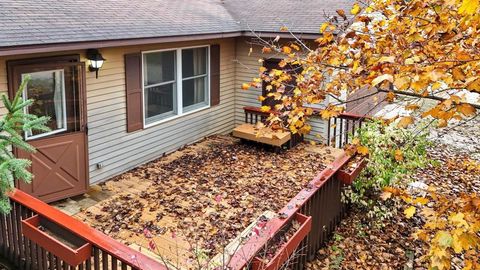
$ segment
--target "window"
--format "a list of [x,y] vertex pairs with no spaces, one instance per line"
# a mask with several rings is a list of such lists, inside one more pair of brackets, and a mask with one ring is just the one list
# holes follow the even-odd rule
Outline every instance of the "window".
[[64,70],[50,70],[48,71],[44,71],[22,74],[22,81],[26,76],[30,76],[30,80],[24,89],[23,96],[24,99],[31,99],[34,101],[32,105],[24,108],[25,113],[33,114],[39,116],[46,116],[50,118],[47,125],[51,130],[47,132],[37,131],[27,131],[25,135],[27,139],[32,139],[67,131],[66,99],[65,94]]
[[145,125],[149,125],[177,116],[200,109],[204,108],[209,106],[209,65],[208,61],[209,47],[197,47],[172,50],[148,52],[143,53],[143,85],[144,113]]

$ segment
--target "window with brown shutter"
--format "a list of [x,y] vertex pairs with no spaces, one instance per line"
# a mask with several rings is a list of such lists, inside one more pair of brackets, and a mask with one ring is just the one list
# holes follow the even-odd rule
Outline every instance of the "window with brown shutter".
[[214,106],[219,104],[220,102],[220,45],[215,44],[217,45],[211,45],[210,48],[210,102],[210,106]]
[[143,127],[142,100],[142,53],[133,53],[131,54],[125,54],[125,62],[126,94],[127,116],[127,132],[131,132],[142,129]]

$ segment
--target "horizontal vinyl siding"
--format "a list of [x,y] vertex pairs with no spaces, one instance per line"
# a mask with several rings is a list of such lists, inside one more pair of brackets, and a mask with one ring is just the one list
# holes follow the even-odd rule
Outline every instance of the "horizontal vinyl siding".
[[[192,143],[210,135],[230,133],[234,126],[235,88],[235,39],[223,39],[219,40],[201,41],[126,47],[105,49],[100,50],[103,56],[107,59],[99,73],[98,80],[93,72],[87,72],[86,76],[87,88],[87,110],[89,133],[88,138],[90,183],[93,183],[106,180],[116,175],[173,151],[184,145]],[[220,78],[220,104],[216,106],[186,115],[145,129],[130,133],[126,133],[126,108],[124,54],[142,51],[203,45],[220,44],[221,51]],[[6,59],[0,58],[0,93],[7,93]],[[72,52],[63,52],[58,54],[66,54],[70,53],[81,54],[83,61],[87,61],[84,57],[84,51],[76,51]],[[102,169],[97,169],[98,162],[103,164]],[[33,55],[20,58],[38,57],[41,55]],[[2,105],[0,112],[3,116],[5,111]]]
[[[237,56],[236,59],[236,69],[235,98],[236,102],[235,111],[235,123],[238,125],[244,122],[245,117],[243,109],[244,106],[253,106],[258,107],[262,105],[258,98],[262,93],[262,88],[253,88],[253,87],[248,90],[243,90],[241,87],[242,83],[251,82],[253,78],[258,77],[259,68],[263,65],[257,60],[264,58],[272,57],[273,58],[279,58],[271,54],[267,55],[261,53],[262,46],[254,46],[251,54],[249,55],[251,46],[246,39],[238,38],[236,45]],[[321,139],[327,137],[327,121],[317,117],[315,117],[310,120],[312,130],[310,134],[306,136],[307,139],[312,140],[325,142],[327,141]]]
[[[171,152],[186,144],[192,143],[212,134],[231,132],[234,126],[233,119],[235,68],[233,61],[235,54],[235,44],[233,38],[210,43],[219,43],[221,48],[221,100],[219,105],[171,120],[164,123],[131,133],[126,133],[126,113],[124,55],[131,52],[200,45],[208,44],[204,42],[174,44],[160,44],[156,46],[131,47],[110,49],[100,51],[107,60],[100,71],[99,78],[95,78],[94,73],[87,74],[87,98],[89,129],[89,139],[90,181],[92,183],[105,180],[137,166],[159,157],[166,153]],[[102,169],[97,169],[97,163],[102,163]]]
[[[6,64],[6,60],[0,57],[0,96],[3,95],[7,95],[8,97],[7,71]],[[2,115],[6,114],[7,111],[0,99],[0,115]]]

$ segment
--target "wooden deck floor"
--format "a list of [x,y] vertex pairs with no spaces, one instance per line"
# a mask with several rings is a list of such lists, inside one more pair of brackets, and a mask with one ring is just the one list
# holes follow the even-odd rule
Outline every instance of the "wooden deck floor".
[[[145,179],[145,173],[155,173],[148,164],[98,185],[91,186],[87,194],[55,203],[54,206],[74,217],[87,223],[111,236],[115,239],[128,245],[146,254],[159,259],[154,253],[161,253],[163,258],[174,264],[178,264],[183,268],[187,269],[192,252],[192,243],[185,240],[185,236],[167,231],[162,234],[155,234],[153,238],[159,249],[154,252],[148,250],[149,242],[153,239],[146,238],[141,230],[134,223],[130,228],[128,224],[114,232],[110,230],[110,226],[102,226],[101,218],[108,212],[120,211],[126,207],[121,203],[130,200],[132,209],[138,204],[144,205],[148,203],[144,196],[153,190],[156,183]],[[213,145],[218,143],[231,144],[239,143],[239,140],[228,136],[215,136],[165,156],[153,162],[157,165],[170,163],[196,152],[207,150]],[[149,208],[144,211],[133,213],[125,213],[124,218],[131,219],[131,222],[135,222],[134,214],[144,223],[152,222],[158,228],[171,228],[186,220],[190,219],[189,213],[185,213],[183,221],[176,217],[166,214],[158,220],[158,210]],[[324,168],[344,151],[338,149],[305,143],[300,146],[303,152],[313,154],[320,159],[316,162],[320,162]],[[275,164],[266,163],[261,165],[269,167],[281,174],[291,174],[291,177],[296,177],[294,171],[294,164],[291,166],[275,167]],[[179,209],[192,202],[185,201],[179,201]],[[206,207],[204,212],[209,213],[217,210]],[[307,182],[313,178],[312,174],[307,174]],[[283,205],[272,207],[273,211],[284,206]],[[252,213],[258,217],[264,211]],[[242,225],[238,234],[248,226]],[[254,222],[254,218],[248,222]],[[117,222],[115,219],[110,222]],[[290,198],[285,198],[286,202]]]

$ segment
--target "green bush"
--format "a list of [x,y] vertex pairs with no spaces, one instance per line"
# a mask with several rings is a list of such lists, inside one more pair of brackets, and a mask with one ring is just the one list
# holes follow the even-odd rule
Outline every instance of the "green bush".
[[[384,187],[389,186],[395,186],[404,187],[408,184],[407,175],[411,173],[416,169],[426,166],[428,162],[427,155],[427,148],[430,144],[428,140],[426,132],[418,132],[411,129],[406,129],[398,128],[395,123],[387,125],[378,120],[366,122],[359,131],[356,137],[361,145],[367,147],[369,151],[368,160],[368,164],[350,188],[347,189],[345,193],[347,201],[365,209],[372,215],[376,215],[381,219],[388,217],[390,214],[384,204],[379,199],[379,195]],[[421,122],[418,126],[418,130],[423,130]]]
[[24,109],[32,104],[33,100],[23,100],[22,97],[23,90],[30,79],[25,77],[13,100],[10,101],[4,94],[2,100],[7,112],[0,121],[0,213],[6,213],[10,211],[10,204],[8,194],[13,188],[16,180],[30,182],[33,176],[28,170],[31,163],[29,160],[16,158],[12,151],[15,148],[32,153],[36,150],[25,141],[23,136],[24,132],[32,130],[45,131],[49,130],[45,124],[50,120],[46,117],[39,117],[24,113]]

